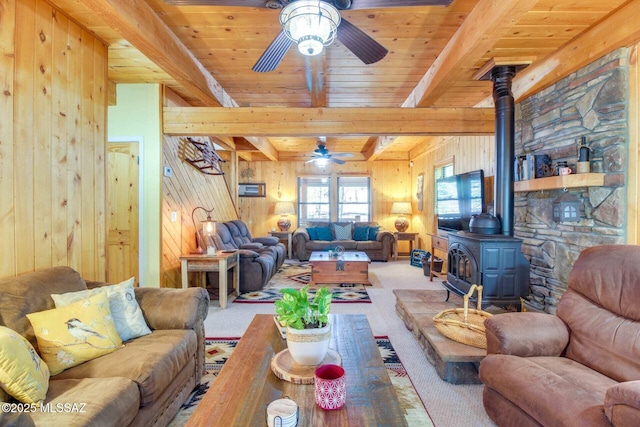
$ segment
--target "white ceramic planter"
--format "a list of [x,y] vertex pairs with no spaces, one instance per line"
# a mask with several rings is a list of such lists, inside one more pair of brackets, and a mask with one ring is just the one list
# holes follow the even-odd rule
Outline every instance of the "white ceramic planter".
[[301,330],[288,328],[286,333],[288,349],[294,361],[300,365],[319,365],[328,352],[331,335],[330,325],[329,324],[324,327],[316,329],[305,329]]

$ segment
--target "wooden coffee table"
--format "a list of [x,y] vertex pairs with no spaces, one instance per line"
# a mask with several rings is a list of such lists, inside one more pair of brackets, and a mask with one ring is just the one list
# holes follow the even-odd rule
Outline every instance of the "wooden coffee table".
[[347,395],[345,406],[338,410],[326,411],[319,408],[315,403],[314,385],[300,385],[278,379],[270,367],[271,360],[277,353],[286,348],[286,341],[282,339],[273,321],[272,315],[260,315],[255,316],[239,343],[187,423],[187,426],[266,426],[266,408],[271,401],[287,396],[296,402],[300,409],[298,426],[392,426],[407,426],[406,420],[376,344],[365,314],[343,314],[329,315],[332,326],[332,336],[330,347],[339,353],[346,373]]
[[336,257],[330,256],[328,251],[326,252],[312,252],[309,259],[312,266],[312,276],[309,285],[314,285],[320,283],[330,283],[334,284],[347,283],[361,283],[367,285],[371,285],[368,276],[368,266],[371,261],[365,252],[343,252],[340,256]]

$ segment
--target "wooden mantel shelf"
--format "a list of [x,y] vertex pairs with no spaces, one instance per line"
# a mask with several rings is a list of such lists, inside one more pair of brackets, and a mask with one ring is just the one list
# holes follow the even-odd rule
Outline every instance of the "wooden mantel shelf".
[[514,183],[514,192],[537,191],[551,189],[574,188],[579,187],[602,186],[604,185],[604,173],[586,173],[582,174],[574,174],[541,178],[523,181],[518,181]]

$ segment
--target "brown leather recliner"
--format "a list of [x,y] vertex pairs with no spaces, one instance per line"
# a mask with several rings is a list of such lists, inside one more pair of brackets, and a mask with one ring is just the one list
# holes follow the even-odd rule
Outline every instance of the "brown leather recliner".
[[484,385],[483,400],[485,409],[490,418],[500,426],[640,426],[640,246],[620,245],[605,245],[586,249],[580,255],[571,272],[567,289],[558,305],[556,315],[536,313],[512,313],[496,315],[485,321],[487,340],[487,356],[480,364],[479,376]]

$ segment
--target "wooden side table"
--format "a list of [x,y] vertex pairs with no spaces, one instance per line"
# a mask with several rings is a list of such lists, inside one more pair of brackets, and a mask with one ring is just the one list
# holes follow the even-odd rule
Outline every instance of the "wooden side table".
[[288,258],[292,260],[292,236],[293,232],[291,231],[272,231],[268,233],[270,235],[277,238],[281,240],[286,240],[287,244]]
[[419,241],[418,237],[419,233],[411,232],[394,232],[395,239],[394,244],[394,260],[398,260],[398,242],[402,240],[410,242],[410,252],[414,249],[419,249]]
[[[433,277],[435,276],[443,280],[447,280],[447,269],[446,262],[448,250],[448,238],[439,236],[437,235],[431,234],[431,252],[430,275],[430,281],[433,281]],[[438,251],[444,254],[444,260],[441,272],[435,272],[434,270],[435,252]],[[448,294],[447,299],[448,301]]]
[[220,307],[225,310],[227,303],[227,292],[228,288],[227,277],[227,271],[232,268],[233,276],[233,287],[237,296],[239,293],[239,255],[238,251],[229,252],[217,251],[215,255],[200,254],[184,256],[180,257],[181,263],[182,288],[188,288],[188,272],[194,272],[201,273],[200,284],[203,288],[206,288],[206,272],[218,272],[219,296]]

